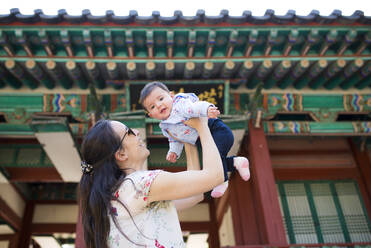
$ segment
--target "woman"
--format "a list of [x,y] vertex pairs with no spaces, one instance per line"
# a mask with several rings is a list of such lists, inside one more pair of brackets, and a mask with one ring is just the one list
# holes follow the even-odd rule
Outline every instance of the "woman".
[[221,164],[221,160],[207,124],[207,119],[191,119],[187,124],[196,129],[199,133],[203,152],[203,169],[199,170],[197,149],[189,144],[185,146],[187,161],[187,171],[172,173],[160,170],[151,171],[143,170],[143,165],[150,153],[139,137],[139,131],[130,129],[120,122],[105,120],[99,121],[87,134],[82,144],[82,163],[83,175],[80,182],[80,196],[84,237],[87,247],[167,247],[185,247],[176,210],[191,206],[203,199],[203,193],[223,182],[223,172]]

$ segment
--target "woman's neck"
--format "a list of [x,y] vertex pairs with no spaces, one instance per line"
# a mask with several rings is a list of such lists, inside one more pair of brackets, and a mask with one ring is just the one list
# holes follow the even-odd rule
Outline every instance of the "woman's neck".
[[127,161],[127,163],[125,163],[122,169],[124,170],[127,175],[128,175],[136,171],[141,170],[143,169],[144,161]]

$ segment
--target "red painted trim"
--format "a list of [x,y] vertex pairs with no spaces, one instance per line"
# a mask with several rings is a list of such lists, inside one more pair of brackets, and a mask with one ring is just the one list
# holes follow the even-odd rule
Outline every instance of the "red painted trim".
[[116,110],[117,106],[117,101],[118,95],[116,94],[111,94],[111,112],[114,112]]
[[31,230],[32,234],[38,234],[36,235],[45,234],[52,234],[57,232],[66,233],[74,233],[76,230],[76,224],[64,223],[43,223],[41,224],[32,224],[31,226]]
[[263,97],[263,106],[264,110],[268,111],[268,94],[264,94]]
[[49,111],[47,112],[53,112],[53,104],[54,94],[49,94],[49,103],[48,101]]
[[0,217],[4,220],[15,229],[18,230],[22,229],[21,228],[21,219],[8,205],[0,196]]
[[350,151],[348,150],[270,150],[270,154],[273,155],[314,155],[312,156],[319,155],[336,155],[346,153],[350,153]]
[[199,232],[203,232],[208,233],[210,229],[210,222],[201,222],[194,221],[190,222],[180,222],[181,229],[182,231]]
[[65,205],[76,205],[77,203],[77,201],[75,200],[34,200],[35,204],[40,205],[48,205],[52,204]]
[[239,111],[240,109],[240,94],[234,93],[233,96],[234,100],[234,104],[236,111]]
[[286,236],[278,200],[278,195],[275,182],[272,165],[270,157],[269,150],[263,127],[255,128],[252,120],[250,120],[248,126],[249,133],[248,146],[250,165],[252,175],[251,182],[253,185],[253,190],[257,203],[257,210],[260,218],[258,224],[262,234],[262,243],[281,245],[287,245]]
[[87,112],[87,95],[83,94],[85,95],[81,95],[81,109],[83,112]]
[[14,236],[16,234],[0,234],[0,241],[4,241],[11,240]]
[[63,182],[63,180],[57,171],[54,167],[36,168],[21,168],[7,167],[6,169],[10,176],[10,181],[13,182],[41,182],[39,181],[46,182]]
[[352,179],[356,179],[358,174],[357,170],[354,168],[344,168],[334,167],[326,168],[321,167],[317,168],[273,168],[275,179],[278,180],[331,180]]

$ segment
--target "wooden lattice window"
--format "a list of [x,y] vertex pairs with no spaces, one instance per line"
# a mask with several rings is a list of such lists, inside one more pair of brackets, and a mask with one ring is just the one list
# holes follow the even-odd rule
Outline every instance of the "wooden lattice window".
[[281,181],[277,183],[279,199],[288,242],[292,244],[341,243],[371,242],[371,227],[369,219],[357,186],[356,182],[351,180],[341,181]]

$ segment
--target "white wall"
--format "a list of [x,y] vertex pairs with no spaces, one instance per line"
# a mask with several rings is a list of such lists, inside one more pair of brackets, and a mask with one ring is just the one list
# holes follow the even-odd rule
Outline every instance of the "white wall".
[[221,227],[220,227],[219,231],[220,245],[223,246],[234,246],[235,244],[234,233],[232,217],[232,212],[230,207],[229,207],[223,218]]
[[15,190],[11,184],[7,183],[0,183],[0,196],[5,202],[15,213],[18,217],[22,218],[24,213],[25,205],[24,201],[23,200],[16,190]]
[[57,205],[51,204],[39,204],[35,206],[35,208],[32,223],[75,223],[77,222],[78,214],[78,205],[76,204]]
[[9,244],[9,241],[0,241],[0,248],[8,248]]
[[178,212],[178,214],[180,221],[208,221],[210,220],[209,215],[209,208],[207,203],[200,203],[202,204],[197,204],[197,205],[191,208],[185,209],[181,211]]

